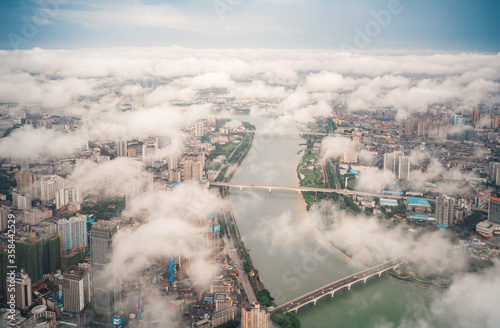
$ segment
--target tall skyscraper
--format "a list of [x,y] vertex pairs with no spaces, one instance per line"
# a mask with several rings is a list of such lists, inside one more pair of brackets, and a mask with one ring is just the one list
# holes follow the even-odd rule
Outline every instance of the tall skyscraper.
[[403,151],[396,151],[384,154],[384,171],[389,171],[394,173],[398,179],[403,179],[407,180],[409,178],[410,170],[411,163],[409,157],[404,155]]
[[491,182],[497,184],[495,185],[499,185],[500,183],[500,163],[496,162],[492,162],[488,163],[489,174]]
[[7,229],[8,221],[9,208],[5,206],[1,205],[0,206],[0,231]]
[[202,152],[202,153],[198,155],[198,162],[200,162],[202,166],[202,170],[204,168],[205,164],[205,153]]
[[21,171],[16,174],[16,180],[18,190],[22,190],[26,191],[30,193],[32,198],[37,198],[37,184],[36,182],[37,178],[36,174],[29,172],[25,171]]
[[204,123],[202,122],[196,122],[195,125],[195,137],[202,137],[204,134]]
[[128,155],[128,145],[127,140],[119,140],[117,143],[117,156],[120,157],[127,157]]
[[436,202],[436,217],[437,223],[447,227],[453,223],[454,215],[454,211],[455,199],[446,195],[441,197],[437,197]]
[[76,313],[82,311],[86,305],[90,303],[90,285],[89,270],[85,268],[76,266],[72,266],[64,272],[62,279],[62,288],[63,286],[62,294],[64,310],[66,312]]
[[144,144],[142,148],[142,160],[144,161],[148,161],[156,159],[156,145],[154,144]]
[[[46,273],[54,272],[57,270],[61,269],[61,240],[59,235],[55,234],[55,235],[42,238],[42,264],[43,272]],[[80,253],[80,259],[82,259],[83,253]]]
[[413,135],[413,128],[414,124],[413,120],[408,120],[407,122],[406,120],[404,127],[405,125],[405,136],[409,137]]
[[218,219],[218,213],[214,213],[209,216],[207,222],[207,245],[209,252],[209,261],[215,262],[219,259],[218,254],[219,254],[220,240],[220,227]]
[[399,162],[398,177],[399,179],[408,180],[410,175],[410,167],[411,165],[409,156],[401,156]]
[[473,111],[473,122],[475,126],[480,120],[480,113],[481,115],[480,107],[478,106],[476,106]]
[[141,196],[143,193],[152,191],[154,186],[153,183],[153,173],[149,172],[142,172],[136,179],[132,179],[128,184],[127,189],[125,195],[125,204],[127,208],[130,208],[134,200]]
[[168,168],[171,170],[177,169],[178,168],[179,160],[177,155],[170,155],[169,157]]
[[202,163],[198,162],[196,162],[192,164],[192,179],[196,181],[202,181],[203,179],[203,167]]
[[181,174],[180,170],[176,170],[178,169],[174,170],[170,170],[169,173],[169,182],[174,183],[182,182],[181,181]]
[[[32,297],[31,280],[27,273],[21,271],[21,273],[16,273],[14,278],[15,282],[15,289],[14,293],[15,297],[15,307],[19,309],[27,309],[32,303]],[[9,300],[11,293],[8,289],[8,294],[7,296]],[[10,282],[10,276],[6,279]]]
[[34,283],[36,283],[42,278],[43,270],[43,260],[42,239],[31,239],[25,238],[27,239],[15,241],[16,257],[16,264],[18,268],[23,269],[29,276]]
[[193,179],[192,173],[192,169],[193,163],[191,160],[185,160],[183,164],[183,168],[184,180],[187,181]]
[[223,118],[217,118],[215,122],[215,132],[219,132],[221,128],[225,125],[225,119]]
[[12,198],[13,206],[15,209],[26,210],[31,209],[32,205],[32,198],[30,193],[16,188],[12,190]]
[[156,140],[156,145],[158,150],[162,150],[167,148],[171,143],[171,139],[169,137],[165,136],[158,136],[154,139]]
[[84,216],[79,217],[75,216],[68,219],[61,219],[57,221],[58,232],[61,237],[61,245],[62,251],[65,255],[69,251],[80,247],[84,250],[88,246],[87,235],[87,218]]
[[91,236],[91,263],[92,281],[91,285],[92,295],[92,307],[96,312],[108,315],[114,314],[116,310],[116,306],[119,302],[121,298],[121,290],[120,285],[114,276],[114,270],[109,267],[113,252],[113,237],[118,230],[117,224],[110,221],[100,221],[92,227]]
[[56,190],[55,195],[56,209],[59,209],[70,204],[76,205],[78,210],[80,209],[80,205],[82,202],[80,195],[80,191],[78,186],[76,186],[72,181],[68,181],[63,188]]
[[40,194],[40,198],[45,206],[46,205],[56,199],[56,194],[58,190],[64,189],[68,186],[73,184],[72,182],[61,177],[56,175],[49,175],[45,176],[41,176],[39,180],[37,181],[38,187]]
[[489,200],[488,219],[489,221],[494,223],[496,224],[500,224],[500,198],[494,197],[495,196],[490,196]]
[[269,328],[271,324],[270,323],[270,314],[267,310],[267,308],[262,305],[258,303],[251,304],[244,304],[241,313],[241,328]]
[[162,159],[166,159],[168,156],[168,147],[171,143],[171,139],[169,137],[163,136],[159,136],[155,138],[156,152],[156,154],[157,158]]

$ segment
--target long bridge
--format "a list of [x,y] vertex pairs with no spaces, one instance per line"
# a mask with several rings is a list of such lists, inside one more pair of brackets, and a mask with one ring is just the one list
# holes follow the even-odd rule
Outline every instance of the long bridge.
[[294,299],[275,308],[275,310],[281,310],[284,312],[289,312],[293,311],[298,312],[298,309],[310,303],[316,304],[318,300],[328,295],[332,297],[334,296],[335,292],[346,287],[350,290],[352,285],[363,280],[364,284],[370,277],[378,275],[380,277],[385,272],[396,268],[405,262],[399,259],[386,262],[354,274],[331,283],[313,291]]
[[282,135],[280,136],[287,135],[310,135],[327,136],[331,135],[332,136],[334,134],[322,132],[307,132],[298,130],[294,131],[270,131],[264,130],[262,131],[248,130],[246,131],[242,131],[242,133],[254,134],[259,135]]
[[[376,197],[398,199],[402,199],[413,198],[410,196],[395,194],[386,194],[367,192],[344,189],[319,188],[313,187],[289,186],[278,185],[258,184],[233,183],[219,182],[210,182],[209,186],[214,187],[231,187],[238,188],[241,190],[248,188],[264,189],[269,191],[270,193],[274,190],[286,190],[297,191],[299,194],[303,192],[314,192],[331,193],[335,193],[345,195],[354,195]],[[435,201],[435,199],[425,198],[429,201]]]

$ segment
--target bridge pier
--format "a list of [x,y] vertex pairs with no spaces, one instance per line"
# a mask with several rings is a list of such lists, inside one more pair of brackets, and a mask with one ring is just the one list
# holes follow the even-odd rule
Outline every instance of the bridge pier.
[[297,308],[294,310],[297,315],[298,312],[298,308]]
[[316,305],[317,301],[316,299],[314,302],[314,305]]
[[380,279],[381,275],[381,274],[384,272],[379,272],[378,274]]
[[301,191],[299,189],[298,194],[301,195]]
[[348,290],[350,291],[352,284],[351,284],[349,285],[348,286]]
[[242,191],[243,187],[240,187],[240,191]]
[[271,193],[272,189],[269,189],[269,193]]
[[332,292],[331,295],[332,299],[334,297],[334,293],[336,292]]
[[364,278],[366,279],[363,279],[364,283],[366,284],[368,278]]

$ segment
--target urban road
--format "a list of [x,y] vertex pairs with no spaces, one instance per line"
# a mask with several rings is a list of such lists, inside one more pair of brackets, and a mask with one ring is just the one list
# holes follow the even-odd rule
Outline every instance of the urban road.
[[[300,192],[313,192],[334,193],[346,195],[351,195],[366,196],[387,198],[398,199],[403,199],[414,198],[414,196],[409,196],[393,194],[386,194],[367,192],[344,189],[316,188],[312,187],[286,186],[277,185],[255,184],[232,183],[220,182],[210,182],[210,186],[217,187],[229,187],[240,188],[240,190],[247,188],[267,189],[270,193],[273,190],[288,190]],[[433,202],[436,200],[432,198],[423,198],[429,201]]]
[[351,286],[360,281],[364,281],[366,284],[367,279],[378,274],[379,278],[384,272],[394,269],[405,262],[402,260],[393,260],[362,271],[334,282],[308,293],[282,305],[276,308],[275,310],[281,310],[284,312],[289,312],[293,311],[297,312],[299,308],[310,303],[316,304],[317,300],[325,296],[330,295],[333,297],[335,292],[346,287],[350,290]]
[[[247,273],[243,273],[244,269],[242,261],[239,256],[234,241],[235,239],[239,238],[239,235],[235,220],[234,219],[234,215],[230,207],[223,211],[228,225],[228,230],[230,237],[224,236],[223,241],[228,255],[231,259],[234,267],[238,272],[238,281],[241,283],[244,290],[250,303],[257,302],[257,298],[247,275]],[[236,234],[235,236],[232,236],[232,230],[229,226],[233,227]]]
[[233,241],[233,239],[229,239],[225,236],[223,239],[227,252],[227,253],[232,260],[234,268],[238,270],[238,279],[241,283],[250,303],[257,302],[257,298],[256,297],[253,289],[248,279],[248,276],[243,271],[243,265],[241,260],[239,257]]

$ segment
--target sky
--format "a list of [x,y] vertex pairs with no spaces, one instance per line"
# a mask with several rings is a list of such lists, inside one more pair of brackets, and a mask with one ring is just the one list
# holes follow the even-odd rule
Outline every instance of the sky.
[[6,50],[39,48],[56,49],[76,48],[178,46],[196,48],[262,48],[357,49],[361,50],[386,49],[500,52],[500,2],[493,0],[444,0],[440,1],[420,0],[200,0],[85,0],[1,0],[0,5],[0,49]]

